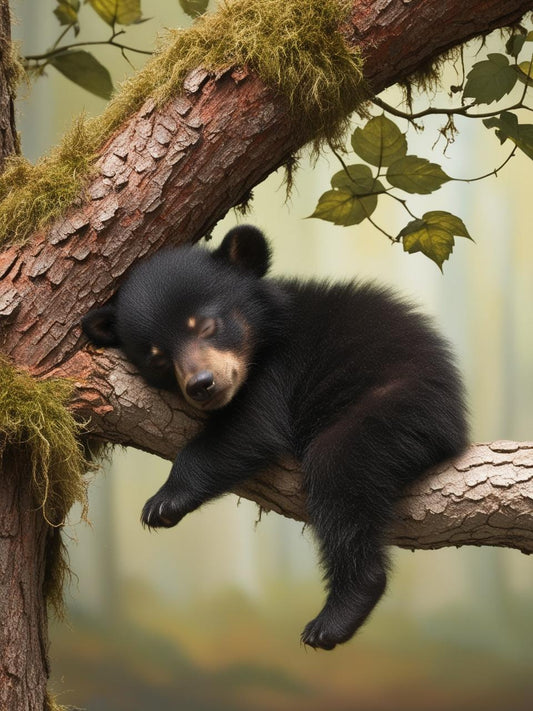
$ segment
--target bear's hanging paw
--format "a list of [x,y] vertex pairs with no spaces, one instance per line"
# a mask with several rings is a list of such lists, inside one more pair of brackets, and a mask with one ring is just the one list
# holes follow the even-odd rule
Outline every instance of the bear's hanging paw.
[[141,515],[141,521],[143,525],[149,528],[167,528],[175,526],[186,514],[194,510],[197,506],[187,496],[174,492],[163,486],[158,492],[147,501],[143,508]]
[[332,610],[325,607],[318,616],[308,623],[301,634],[301,641],[304,645],[325,650],[330,650],[334,649],[336,645],[348,641],[354,634],[358,626],[357,621],[345,618]]
[[310,647],[331,650],[337,645],[348,641],[366,620],[385,591],[387,580],[387,575],[384,565],[379,556],[375,555],[373,569],[366,569],[364,576],[362,570],[356,587],[352,582],[332,587],[325,605],[316,618],[309,622],[304,629],[301,636],[302,643]]

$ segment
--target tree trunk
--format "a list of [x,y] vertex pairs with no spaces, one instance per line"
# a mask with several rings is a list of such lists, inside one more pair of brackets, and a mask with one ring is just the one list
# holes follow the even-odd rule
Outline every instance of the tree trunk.
[[[103,354],[86,347],[78,323],[84,313],[110,296],[122,277],[137,260],[165,245],[197,240],[271,172],[283,164],[309,140],[290,119],[286,102],[245,68],[230,69],[213,76],[199,67],[188,75],[184,92],[159,109],[149,99],[102,148],[94,175],[79,202],[53,223],[34,234],[26,246],[9,247],[0,256],[0,348],[37,377],[72,376],[79,384],[73,406],[80,416],[91,417],[92,432],[103,440],[136,446],[170,458],[202,423],[178,399],[152,391],[139,381],[130,365],[114,353]],[[532,445],[498,444],[473,449],[455,465],[424,480],[407,498],[391,540],[408,547],[493,543],[532,551],[531,489]],[[0,710],[43,709],[47,671],[45,617],[42,587],[47,531],[40,512],[34,510],[27,480],[20,468],[6,468],[0,480],[0,594],[3,605],[0,662]],[[448,49],[476,35],[518,21],[533,5],[533,0],[412,0],[354,0],[350,21],[341,29],[349,44],[360,46],[365,58],[365,79],[375,93],[405,77]],[[291,468],[267,473],[238,492],[282,513],[305,520],[305,504],[299,486],[299,474]],[[9,14],[6,0],[0,0],[0,163],[16,146],[12,106],[12,83],[6,74],[9,40]]]
[[49,527],[33,498],[28,470],[22,459],[5,453],[1,461],[0,488],[0,711],[33,711],[44,708],[48,675],[48,664],[47,649],[48,645],[46,605],[43,592],[47,548],[49,541]]
[[[18,456],[0,443],[0,711],[31,711],[44,708],[48,674],[47,637],[47,613],[43,590],[49,529],[33,498],[30,479],[22,457]],[[11,62],[10,19],[8,0],[0,0],[0,172],[4,169],[5,159],[18,150],[14,116],[14,72]]]
[[14,109],[14,85],[16,73],[13,68],[11,50],[11,30],[9,4],[8,0],[0,0],[0,174],[3,170],[5,158],[18,151],[18,140],[15,126]]

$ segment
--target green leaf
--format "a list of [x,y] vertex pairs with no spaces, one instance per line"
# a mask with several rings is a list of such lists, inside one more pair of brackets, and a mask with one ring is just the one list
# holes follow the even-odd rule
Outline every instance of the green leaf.
[[506,43],[505,47],[508,54],[513,57],[516,58],[519,54],[526,40],[526,34],[522,33],[518,33],[511,36]]
[[60,5],[55,8],[53,12],[56,16],[61,26],[62,25],[71,25],[76,23],[77,19],[77,13],[73,9],[68,6],[64,5]]
[[405,136],[394,122],[383,115],[370,119],[363,128],[356,128],[351,139],[353,149],[364,161],[377,166],[388,166],[407,154],[407,142]]
[[116,23],[123,25],[128,25],[137,23],[141,21],[142,14],[140,4],[140,0],[86,0],[102,19],[108,24],[112,26]]
[[533,124],[519,124],[517,116],[510,112],[502,112],[499,117],[493,117],[482,121],[487,128],[495,128],[497,136],[502,144],[508,139],[515,143],[530,159],[533,159]]
[[463,237],[472,240],[472,238],[468,232],[464,222],[458,217],[446,211],[432,211],[425,214],[422,218],[430,224],[438,224],[447,229],[455,236]]
[[205,13],[209,4],[209,0],[179,0],[179,3],[184,12],[191,17],[195,18]]
[[377,205],[378,196],[373,194],[362,197],[355,196],[351,191],[339,189],[327,190],[320,198],[314,213],[310,217],[319,218],[331,222],[336,225],[348,226],[361,223],[365,219],[373,213]]
[[438,165],[430,162],[426,159],[415,156],[407,156],[392,164],[388,169],[387,174],[387,179],[391,185],[402,190],[409,193],[422,194],[428,194],[438,189],[445,183],[452,179]]
[[502,112],[499,117],[493,117],[483,120],[483,124],[488,128],[496,128],[496,134],[502,145],[510,136],[518,134],[518,119],[516,115],[510,112]]
[[518,80],[525,84],[529,86],[533,86],[533,64],[529,61],[525,61],[518,64],[518,66],[513,67],[517,73]]
[[113,89],[112,81],[108,70],[101,64],[88,52],[81,50],[71,50],[53,56],[49,63],[55,67],[59,72],[78,85],[96,95],[105,99],[109,99]]
[[[347,166],[347,170],[342,170],[333,175],[331,180],[331,184],[333,188],[345,190],[355,196],[366,195],[375,192],[375,184],[380,182],[375,180],[368,165],[361,164]],[[383,187],[380,183],[381,189]]]
[[477,104],[489,104],[500,99],[512,90],[517,80],[517,76],[507,57],[502,54],[493,53],[488,55],[488,59],[474,64],[467,77],[464,92],[464,97],[473,98]]
[[58,6],[53,10],[61,25],[71,25],[76,24],[78,20],[79,0],[58,0]]
[[443,263],[447,260],[452,252],[455,243],[454,236],[461,236],[471,239],[462,220],[454,215],[444,211],[433,211],[424,214],[422,219],[412,220],[398,235],[402,239],[404,251],[411,253],[421,252],[436,263],[441,271]]

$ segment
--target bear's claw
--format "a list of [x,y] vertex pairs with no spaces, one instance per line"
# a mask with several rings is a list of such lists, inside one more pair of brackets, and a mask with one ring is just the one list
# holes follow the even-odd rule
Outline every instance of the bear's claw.
[[149,528],[158,528],[162,527],[167,528],[175,526],[192,508],[184,506],[177,496],[169,496],[162,489],[146,502],[141,513],[141,521],[143,525]]
[[330,630],[324,628],[319,618],[316,618],[308,623],[301,634],[301,641],[304,645],[309,646],[315,649],[320,648],[326,650],[331,650],[342,640],[337,640]]
[[333,609],[326,606],[317,616],[306,625],[301,635],[301,641],[304,645],[312,647],[316,649],[333,650],[337,645],[348,641],[360,625],[362,619],[353,616],[341,608],[337,608]]

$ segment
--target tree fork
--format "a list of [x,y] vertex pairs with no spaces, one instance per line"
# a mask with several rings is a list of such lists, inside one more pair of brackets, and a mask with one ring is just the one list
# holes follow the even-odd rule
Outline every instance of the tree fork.
[[[291,122],[286,101],[243,67],[211,75],[199,68],[188,74],[183,93],[158,110],[150,100],[102,147],[94,175],[80,199],[65,215],[34,235],[25,246],[13,246],[0,254],[0,348],[20,366],[39,376],[73,376],[79,385],[73,406],[81,417],[91,417],[93,434],[103,440],[136,446],[168,458],[202,425],[176,398],[151,391],[134,375],[131,366],[113,352],[103,354],[84,348],[78,324],[80,316],[109,297],[121,278],[136,261],[165,245],[197,240],[274,169],[284,164],[309,139]],[[433,474],[415,487],[402,503],[391,541],[409,547],[491,543],[532,551],[531,492],[532,444],[499,443],[472,449],[451,468]],[[48,528],[32,500],[29,481],[5,456],[0,486],[0,598],[3,602],[0,666],[0,709],[34,710],[46,707],[47,645],[43,582]],[[365,79],[374,94],[427,64],[443,52],[493,28],[514,24],[533,6],[533,0],[412,0],[354,0],[349,20],[341,29],[348,43],[361,49],[365,60]],[[281,469],[250,481],[239,493],[290,517],[307,518],[298,473]],[[16,148],[9,46],[9,10],[7,0],[0,0],[0,165]]]
[[[273,170],[282,165],[313,136],[302,136],[290,118],[286,101],[244,68],[231,69],[212,76],[200,67],[188,75],[183,92],[159,109],[149,99],[102,148],[94,175],[80,199],[65,215],[34,235],[26,245],[9,247],[0,256],[0,348],[18,364],[38,376],[71,376],[79,383],[73,406],[81,417],[91,417],[93,433],[103,440],[135,446],[170,458],[201,424],[175,399],[148,389],[116,353],[101,354],[85,347],[78,324],[82,315],[107,299],[133,263],[164,245],[197,240]],[[525,551],[532,551],[531,490],[531,445],[502,443],[471,450],[451,468],[428,477],[403,502],[391,540],[406,547],[432,547],[469,543],[513,546]],[[468,4],[462,0],[386,1],[356,0],[343,32],[349,43],[360,47],[365,58],[365,80],[376,93],[427,63],[446,50],[480,34],[518,21],[533,5],[533,0],[476,0]],[[259,477],[237,492],[281,513],[305,520],[305,505],[297,473],[281,470]],[[15,498],[25,489],[21,480],[4,476],[3,483],[13,482],[10,492],[2,492],[3,543],[11,541],[9,516],[32,510],[31,536],[35,560],[42,560],[42,533],[29,501]],[[43,696],[46,677],[46,634],[42,635],[31,668],[39,670],[35,694]],[[45,630],[44,602],[36,597],[37,628]],[[44,701],[35,697],[25,705],[7,704],[7,708],[42,708]],[[39,574],[35,572],[32,589],[42,592]],[[19,681],[11,676],[7,680],[23,689]],[[8,3],[0,0],[3,19]],[[3,564],[2,575],[11,574]]]

